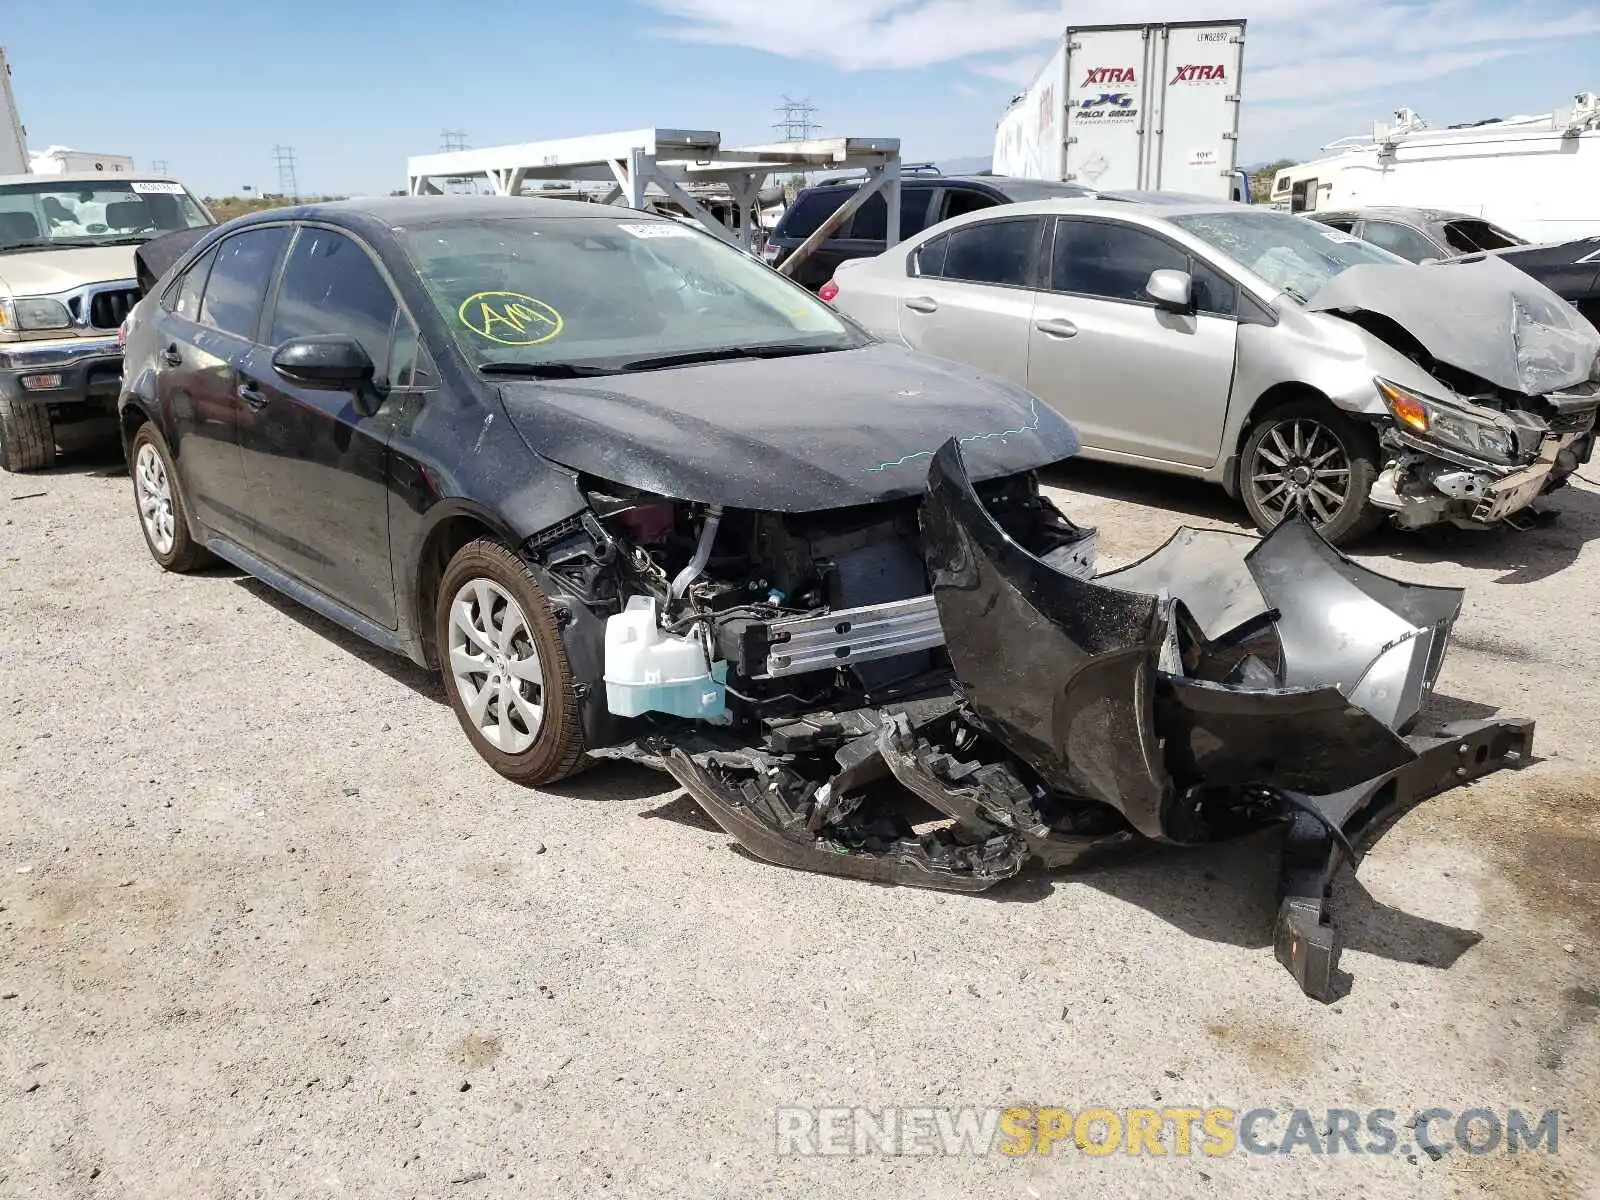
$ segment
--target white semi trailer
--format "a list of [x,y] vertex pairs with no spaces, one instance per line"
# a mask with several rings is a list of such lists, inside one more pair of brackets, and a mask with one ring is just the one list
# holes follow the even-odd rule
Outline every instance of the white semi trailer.
[[1049,62],[1030,87],[1013,101],[998,123],[992,170],[999,175],[1079,183],[1102,191],[1158,190],[1225,199],[1248,199],[1248,182],[1238,168],[1237,145],[1246,21],[1242,20],[1069,27]]

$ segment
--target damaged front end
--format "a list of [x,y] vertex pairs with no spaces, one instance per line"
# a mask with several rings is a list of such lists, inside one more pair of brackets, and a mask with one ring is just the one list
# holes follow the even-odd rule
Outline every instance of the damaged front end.
[[755,856],[781,865],[878,882],[979,892],[1034,866],[1082,865],[1152,843],[1203,844],[1281,824],[1290,830],[1276,952],[1309,994],[1328,999],[1339,945],[1322,907],[1332,873],[1409,802],[1528,757],[1532,723],[1503,720],[1422,732],[1418,726],[1462,600],[1460,591],[1399,583],[1347,561],[1297,518],[1262,540],[1186,529],[1138,564],[1095,576],[1092,531],[1076,527],[1042,497],[1031,474],[973,483],[954,440],[933,455],[924,497],[815,514],[752,513],[591,488],[592,513],[538,553],[554,582],[605,620],[604,703],[611,733],[600,755],[633,758],[668,771],[713,819]]
[[1533,278],[1491,255],[1427,265],[1362,265],[1337,274],[1306,303],[1307,310],[1331,314],[1360,327],[1422,369],[1425,386],[1379,377],[1373,382],[1387,420],[1380,434],[1386,461],[1369,494],[1372,505],[1389,510],[1396,525],[1409,529],[1443,522],[1475,529],[1525,522],[1537,498],[1558,488],[1593,455],[1600,399],[1600,335],[1575,309]]

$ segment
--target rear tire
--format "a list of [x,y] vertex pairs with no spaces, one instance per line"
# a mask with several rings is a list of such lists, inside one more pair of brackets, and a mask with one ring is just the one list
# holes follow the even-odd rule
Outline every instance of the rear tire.
[[43,469],[53,466],[57,457],[50,417],[47,406],[0,398],[0,466],[9,472],[19,473]]
[[1302,513],[1332,545],[1345,545],[1372,531],[1385,520],[1386,513],[1371,504],[1368,497],[1379,472],[1379,451],[1374,434],[1325,401],[1308,398],[1278,406],[1258,418],[1245,443],[1240,462],[1239,491],[1252,520],[1263,533],[1270,532],[1292,512]]
[[478,754],[501,775],[527,787],[550,783],[577,773],[587,764],[578,683],[569,663],[554,609],[528,566],[504,546],[487,538],[468,543],[452,558],[440,582],[434,617],[434,634],[446,693],[458,720]]
[[165,439],[153,424],[147,422],[138,428],[131,445],[129,470],[140,527],[152,557],[163,569],[176,573],[189,573],[209,562],[211,556],[192,536],[178,478]]

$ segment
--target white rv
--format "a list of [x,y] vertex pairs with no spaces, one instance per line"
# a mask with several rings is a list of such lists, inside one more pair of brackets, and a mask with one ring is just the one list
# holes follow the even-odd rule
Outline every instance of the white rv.
[[1441,209],[1484,218],[1534,242],[1559,242],[1600,233],[1600,99],[1593,93],[1580,93],[1569,108],[1537,116],[1521,116],[1435,130],[1410,110],[1401,109],[1390,124],[1378,123],[1372,135],[1342,139],[1323,148],[1328,156],[1278,172],[1273,183],[1272,204],[1297,212],[1382,206]]
[[31,174],[48,175],[89,173],[108,174],[126,174],[134,170],[134,162],[131,156],[78,151],[64,146],[52,146],[31,156],[29,169]]
[[1067,30],[1048,64],[1027,91],[1016,98],[998,122],[993,163],[995,174],[1032,179],[1075,182],[1100,191],[1161,190],[1223,199],[1247,197],[1247,188],[1236,161],[1245,21],[1230,21],[1076,27]]

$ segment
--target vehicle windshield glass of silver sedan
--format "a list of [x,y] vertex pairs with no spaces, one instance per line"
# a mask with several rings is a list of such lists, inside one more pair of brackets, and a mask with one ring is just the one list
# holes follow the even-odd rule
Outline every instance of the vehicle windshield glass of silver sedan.
[[1342,231],[1286,213],[1229,211],[1168,217],[1168,221],[1203,241],[1300,302],[1308,301],[1324,284],[1352,266],[1367,264],[1394,264],[1406,261]]
[[0,186],[0,251],[140,243],[165,233],[212,224],[202,209],[179,183],[163,180],[56,181],[52,182],[27,182]]
[[675,222],[642,217],[585,216],[570,218],[503,218],[429,224],[401,231],[406,247],[433,302],[459,344],[474,363],[565,364],[603,368],[643,356],[676,356],[727,349],[791,348],[797,351],[851,349],[868,340],[820,301],[751,258],[710,235]]

